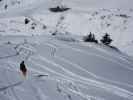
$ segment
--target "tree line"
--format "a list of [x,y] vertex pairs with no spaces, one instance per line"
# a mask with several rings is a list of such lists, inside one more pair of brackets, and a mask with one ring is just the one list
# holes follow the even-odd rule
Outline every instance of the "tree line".
[[[104,34],[100,40],[101,43],[105,45],[110,46],[111,42],[113,41],[108,33],[105,33],[105,36]],[[96,39],[94,34],[90,32],[90,34],[89,34],[83,38],[84,42],[89,42],[98,43],[100,42]]]

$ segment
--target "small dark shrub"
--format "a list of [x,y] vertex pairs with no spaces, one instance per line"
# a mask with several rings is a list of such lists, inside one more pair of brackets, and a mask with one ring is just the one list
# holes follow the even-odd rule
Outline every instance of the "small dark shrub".
[[26,24],[27,24],[31,21],[27,18],[26,17],[24,21],[25,23]]

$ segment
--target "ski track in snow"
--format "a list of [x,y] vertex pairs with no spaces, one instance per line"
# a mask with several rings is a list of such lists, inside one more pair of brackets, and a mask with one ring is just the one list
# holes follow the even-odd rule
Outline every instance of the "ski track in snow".
[[[85,47],[89,48],[87,49],[92,48],[101,52],[102,53],[103,53],[110,57],[117,59],[118,62],[119,59],[122,60],[130,65],[132,65],[133,68],[133,65],[132,61],[127,60],[127,58],[123,55],[118,54],[116,55],[111,52],[108,52],[106,49],[105,51],[102,47],[105,45],[101,46],[103,45],[100,46],[96,44],[92,45],[93,44],[89,44],[83,43],[81,42],[80,44],[79,42],[80,46]],[[112,50],[110,49],[114,50],[113,49],[105,46],[104,48]],[[71,47],[71,45],[67,44],[67,47]],[[87,52],[87,50],[84,51]],[[116,50],[117,54],[119,51],[117,52]],[[99,47],[96,47],[97,46]],[[75,49],[76,49],[76,48],[75,47]],[[121,54],[122,54],[122,53],[121,52]],[[118,55],[119,55],[119,56],[118,57]]]
[[[55,80],[59,78],[60,80],[60,78],[68,81],[80,83],[76,85],[81,87],[85,86],[89,86],[89,85],[102,89],[104,89],[104,91],[108,91],[108,92],[116,95],[122,97],[132,100],[133,98],[133,93],[127,90],[116,86],[116,85],[120,85],[121,85],[133,88],[133,85],[128,84],[106,79],[106,78],[98,76],[93,73],[86,70],[81,66],[69,60],[64,57],[59,56],[56,54],[60,49],[65,48],[75,51],[77,53],[81,53],[88,55],[92,55],[98,57],[99,57],[105,60],[105,59],[108,60],[108,58],[101,55],[93,54],[87,52],[87,51],[79,49],[75,47],[69,46],[69,44],[61,43],[52,41],[52,43],[48,41],[49,42],[46,42],[42,45],[40,46],[46,46],[50,48],[52,50],[50,50],[48,55],[49,57],[47,58],[44,56],[38,54],[35,48],[33,50],[30,48],[24,46],[20,46],[29,51],[34,51],[32,52],[37,53],[36,55],[30,57],[30,59],[28,59],[28,62],[30,62],[37,67],[35,68],[30,68],[28,69],[36,73],[42,73],[46,72],[52,75],[55,75]],[[88,74],[89,75],[93,77],[95,79],[91,79],[81,76],[75,73],[74,73],[67,68],[66,68],[59,63],[55,62],[54,59],[58,59],[58,60],[70,65],[74,68]],[[32,90],[36,95],[34,96],[38,99],[36,100],[41,100],[46,96],[43,94],[39,94],[41,93],[41,89],[37,89],[37,87],[31,83],[29,80],[29,85]],[[19,99],[15,94],[16,94],[13,88],[14,87],[22,84],[20,83],[16,83],[8,86],[6,86],[2,88],[0,88],[0,91],[2,91],[6,89],[11,88],[11,90],[13,93],[14,97]],[[67,93],[68,91],[73,93],[79,95],[84,98],[88,97],[89,98],[93,98],[95,97],[86,95],[79,91],[79,92],[72,89],[67,89]],[[16,69],[17,65],[12,61],[8,61],[8,62],[12,68],[13,65]],[[100,80],[107,81],[105,82],[96,81],[96,80]],[[115,85],[111,84],[108,84],[106,82],[112,83],[117,84]],[[41,71],[36,68],[39,68],[39,66],[42,70]],[[103,51],[101,52],[105,53],[107,52]],[[132,70],[132,69],[127,68],[127,69]],[[115,61],[110,61],[113,62]],[[49,66],[52,65],[51,67]],[[36,62],[38,63],[35,63]]]
[[[123,97],[130,100],[133,100],[133,93],[127,90],[116,86],[116,85],[109,84],[105,83],[107,82],[125,86],[133,88],[133,85],[128,84],[119,82],[117,81],[110,80],[103,77],[97,75],[84,69],[83,67],[79,65],[75,62],[73,62],[68,59],[64,57],[59,56],[56,54],[57,50],[62,48],[64,49],[66,48],[72,51],[90,56],[95,56],[95,57],[103,59],[103,60],[112,62],[112,63],[120,65],[121,67],[129,70],[133,72],[133,63],[128,60],[129,59],[125,57],[127,56],[119,56],[119,58],[113,54],[113,55],[105,50],[101,48],[93,48],[99,51],[109,56],[105,56],[101,54],[95,53],[90,53],[85,50],[80,49],[64,43],[60,41],[55,41],[57,42],[52,41],[42,44],[51,48],[50,55],[49,54],[50,57],[48,58],[39,54],[37,54],[35,58],[29,56],[33,55],[30,53],[37,53],[37,51],[35,51],[31,48],[29,48],[25,46],[20,46],[24,49],[29,52],[27,56],[24,58],[33,64],[37,67],[43,69],[40,71],[39,69],[30,67],[29,70],[38,74],[38,73],[42,73],[47,72],[50,74],[56,75],[55,76],[55,79],[52,80],[58,80],[58,78],[56,79],[56,77],[60,77],[59,78],[63,80],[63,79],[68,81],[75,82],[75,85],[82,87],[82,86],[86,87],[91,85],[97,88],[103,89],[103,90],[121,97]],[[38,1],[38,4],[36,1],[32,6],[22,7],[24,8],[14,10],[3,12],[0,13],[0,18],[8,17],[27,16],[31,15],[31,14],[35,13],[34,10],[39,9],[44,9],[45,7],[44,5],[45,1],[41,0],[41,2]],[[33,80],[29,79],[31,80],[26,80],[27,84],[32,91],[36,99],[37,100],[45,100],[43,99],[47,97],[41,92],[43,92],[40,87],[39,89],[36,85],[38,84],[33,84],[32,82]],[[67,64],[72,65],[72,67],[76,69],[86,73],[94,78],[95,79],[90,79],[79,75],[66,68],[52,59],[52,57],[55,59],[57,59]],[[3,87],[0,88],[0,91],[4,91],[4,90],[8,89],[12,92],[13,98],[13,99],[17,100],[21,100],[16,94],[14,87],[21,85],[24,82],[19,82],[12,84],[11,84],[7,74],[5,72],[5,74],[7,81],[10,85]],[[73,93],[79,95],[84,98],[88,100],[92,98],[92,100],[94,99],[99,100],[104,100],[104,99],[97,97],[90,96],[82,93],[81,91],[77,91],[73,89],[67,88],[67,89],[62,87],[65,93]],[[88,13],[88,11],[70,10],[70,13],[73,12],[77,14],[78,13]],[[3,59],[12,58],[18,55],[12,55],[10,56],[0,57],[0,59]],[[9,61],[7,62],[12,65],[9,66],[15,66],[13,70],[18,67],[17,66],[13,61]],[[125,62],[129,65],[132,67],[127,66],[125,63],[121,63],[118,59],[119,59]],[[96,80],[100,80],[107,81],[105,82],[101,82]],[[76,82],[81,84],[82,85],[76,84],[76,83]],[[47,13],[47,12],[48,11],[44,12]],[[14,70],[17,71],[19,70]]]
[[133,85],[128,84],[119,82],[117,81],[110,80],[106,78],[102,77],[99,76],[93,73],[86,70],[77,64],[70,61],[62,57],[56,56],[55,55],[56,58],[67,63],[68,63],[74,67],[83,71],[87,73],[93,77],[93,78],[98,79],[102,81],[102,80],[107,82],[114,83],[114,84],[127,86],[131,88],[133,88]]
[[132,70],[133,72],[133,68],[129,67],[126,65],[124,65],[120,63],[115,60],[110,58],[106,58],[106,57],[99,54],[91,53],[85,51],[80,49],[74,48],[65,44],[57,43],[59,44],[55,44],[57,45],[64,48],[68,48],[75,51],[76,52],[82,53],[88,55],[88,56],[91,55],[101,58],[105,60],[107,60],[117,64],[122,65],[120,66],[126,69]]
[[[56,54],[56,50],[59,49],[55,46],[54,45],[45,43],[44,45],[50,46],[51,48],[51,55],[60,60],[64,62],[68,63],[74,67],[87,73],[93,77],[97,79],[109,82],[116,84],[121,85],[127,86],[133,88],[133,85],[128,84],[115,81],[106,79],[106,78],[98,76],[93,73],[86,70],[82,67],[77,64],[70,61],[63,57],[57,56]],[[53,52],[54,52],[54,53],[53,54]],[[106,57],[106,59],[107,59],[107,58]]]
[[[56,52],[57,47],[55,45],[51,45],[51,44],[44,44],[49,46],[52,47],[53,50],[52,51]],[[65,69],[63,69],[64,70],[69,74],[74,74],[68,70]],[[52,63],[52,62],[46,59],[44,59],[44,57],[43,57],[43,60],[45,60],[46,62],[48,62],[48,63]],[[60,66],[61,69],[62,69],[62,66],[61,66],[55,63],[52,64],[56,66]],[[132,87],[132,85],[128,85],[126,84],[126,86],[129,86]],[[114,83],[121,84],[117,82],[114,82]],[[72,48],[73,49],[75,50],[75,48]],[[40,56],[42,60],[42,57]],[[70,61],[69,64],[71,64]],[[125,84],[122,84],[122,85],[125,85]],[[67,48],[69,47],[67,46]],[[69,48],[71,48],[70,46]],[[93,75],[94,78],[94,75]],[[97,78],[96,76],[95,77]],[[78,51],[79,52],[79,50]],[[57,45],[57,44],[56,44]],[[62,45],[61,46],[62,46]],[[64,45],[63,45],[64,46]],[[66,46],[65,46],[66,47]],[[81,52],[81,51],[80,51]],[[83,51],[82,52],[83,52]],[[92,74],[91,74],[92,75]],[[113,81],[112,81],[113,82]]]
[[[120,84],[122,83],[114,81],[110,81],[110,82],[118,84]],[[52,44],[52,47],[50,43],[50,45],[51,47],[55,49],[56,49],[58,48],[53,45]],[[133,86],[128,84],[121,84],[123,85],[131,87]],[[109,80],[104,79],[104,80],[109,81]],[[69,62],[69,64],[73,64],[71,63]],[[45,44],[48,45],[49,45],[49,44]],[[97,78],[96,75],[95,77]],[[60,59],[62,59],[61,57]],[[57,45],[57,44],[56,43],[56,45]],[[63,44],[63,46],[64,46],[64,45]],[[45,58],[45,60],[46,60],[46,59]],[[76,66],[77,66],[77,65],[76,64]],[[71,73],[71,72],[70,71],[70,73]],[[91,73],[91,75],[92,75],[92,74]],[[94,76],[94,75],[93,74],[93,76]],[[101,78],[101,77],[100,76],[100,78]]]
[[[102,77],[99,77],[92,73],[88,73],[94,77],[98,79],[102,79],[102,80],[105,80],[113,83],[116,83],[116,84],[122,84],[122,83],[119,82],[116,82],[116,81],[111,81],[104,78]],[[59,57],[57,57],[57,55],[53,57],[56,57],[58,58],[61,60],[65,59],[64,61],[69,63],[70,64],[74,66],[80,68],[81,70],[87,71],[85,70],[80,66],[76,64],[73,64],[73,63],[67,60],[67,62],[65,58],[62,58],[63,57],[59,58]],[[53,47],[53,49],[57,49],[57,47],[54,46],[51,46],[51,44],[50,45],[49,44],[45,44],[51,46],[51,49]],[[125,86],[133,87],[132,85],[129,85],[129,84],[123,84],[123,85],[125,85]],[[56,50],[54,50],[56,52]],[[86,53],[86,52],[83,52]],[[123,65],[121,64],[121,65]],[[56,44],[57,45],[57,44]],[[64,46],[64,45],[63,45]],[[75,48],[74,49],[75,49]],[[53,52],[53,51],[52,51]],[[81,52],[82,53],[82,52]],[[107,58],[106,59],[107,59]],[[125,68],[125,67],[124,67]],[[82,68],[82,69],[81,69]]]
[[[118,88],[118,87],[103,83],[98,82],[93,80],[87,79],[78,75],[77,75],[73,73],[68,70],[64,69],[63,67],[58,64],[57,64],[54,62],[50,61],[45,58],[40,56],[39,58],[40,58],[49,63],[54,65],[55,66],[60,68],[69,75],[67,77],[69,76],[74,78],[71,78],[71,80],[76,80],[77,82],[77,80],[82,83],[86,84],[90,84],[95,86],[98,87],[99,87],[111,92],[112,93],[116,94],[116,95],[131,99],[132,98],[133,98],[132,96],[133,94],[130,92],[121,88]],[[54,70],[52,69],[47,68],[47,69],[52,72],[57,73],[55,74],[60,75],[59,72],[52,71]],[[43,67],[44,68],[45,68],[47,67],[44,67],[45,66],[39,64],[39,66]],[[63,75],[61,74],[61,76],[65,76]]]
[[22,82],[19,82],[6,86],[0,88],[0,91],[3,91],[12,87],[12,88],[18,86],[22,84]]
[[[114,58],[118,59],[118,56],[117,56],[110,52],[108,52],[105,50],[99,47],[100,48],[96,48],[96,47],[94,48],[110,56],[111,57],[116,57]],[[122,61],[129,63],[127,64],[132,65],[133,68],[133,63],[128,60],[127,59],[124,55],[122,55],[120,56],[119,54],[119,59],[124,60]]]

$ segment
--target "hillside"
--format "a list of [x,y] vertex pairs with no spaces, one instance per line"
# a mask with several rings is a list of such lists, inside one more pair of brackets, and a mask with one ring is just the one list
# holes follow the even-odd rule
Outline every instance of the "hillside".
[[[133,29],[132,30],[133,22],[133,15],[132,0],[110,0],[112,1],[104,0],[99,1],[97,0],[27,0],[0,0],[0,100],[133,100],[133,39],[132,35]],[[100,40],[105,33],[108,33],[113,41],[112,40],[111,46],[107,46],[100,43]],[[83,41],[83,37],[89,34],[90,32],[94,34],[99,43],[98,44]],[[28,71],[25,78],[22,73],[20,68],[20,64],[23,60],[25,64]],[[58,12],[55,8],[56,6],[62,12]],[[55,13],[50,9],[54,9]]]
[[[132,72],[133,64],[131,59],[124,55],[107,47],[102,46],[93,44],[89,44],[76,42],[70,42],[59,40],[59,38],[48,36],[41,37],[37,36],[33,37],[11,36],[5,36],[4,38],[0,38],[1,42],[0,49],[0,61],[1,65],[0,66],[1,70],[0,75],[1,73],[0,82],[1,80],[0,87],[0,100],[59,100],[132,100],[133,98],[132,94],[133,88]],[[26,80],[24,79],[19,70],[19,63],[24,59],[28,69],[28,75]]]
[[[133,25],[133,9],[131,8],[126,9],[106,8],[91,8],[88,6],[83,7],[83,5],[88,4],[89,4],[89,1],[84,2],[76,1],[71,1],[65,2],[64,0],[62,4],[63,4],[70,8],[72,8],[68,11],[63,13],[53,13],[49,11],[49,8],[54,6],[55,5],[60,2],[53,2],[50,0],[41,0],[37,2],[33,0],[27,1],[23,0],[20,2],[16,1],[15,3],[10,2],[4,3],[3,1],[3,6],[6,4],[11,5],[6,9],[1,10],[0,18],[0,34],[3,35],[35,35],[50,34],[56,30],[58,30],[58,33],[65,34],[79,35],[82,36],[90,33],[91,32],[95,34],[98,39],[99,40],[100,40],[102,36],[106,33],[110,34],[113,41],[112,45],[113,45],[120,49],[124,52],[131,56],[133,55],[133,50],[132,52],[133,46],[132,47],[133,39],[131,36],[133,31],[132,27]],[[24,22],[25,18],[27,18],[31,21],[26,25]]]

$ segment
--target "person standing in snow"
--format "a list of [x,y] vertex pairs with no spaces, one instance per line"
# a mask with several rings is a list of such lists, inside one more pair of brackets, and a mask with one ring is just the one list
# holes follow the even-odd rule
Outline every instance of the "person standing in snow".
[[27,74],[27,69],[23,60],[20,64],[20,70],[22,73],[25,78]]

